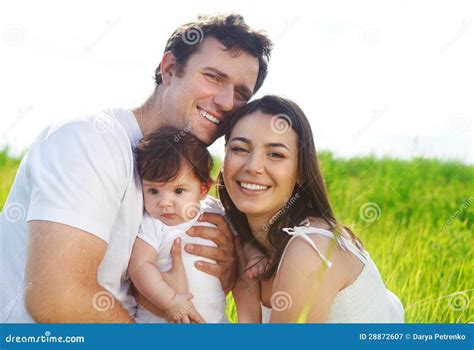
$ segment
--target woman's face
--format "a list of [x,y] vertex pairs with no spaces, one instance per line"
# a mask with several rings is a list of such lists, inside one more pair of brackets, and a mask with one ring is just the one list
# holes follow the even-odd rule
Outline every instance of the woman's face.
[[[232,131],[227,145],[224,163],[224,179],[225,185],[231,199],[238,209],[249,216],[265,216],[269,219],[290,199],[297,180],[298,152],[298,137],[296,133],[287,123],[284,119],[278,119],[274,116],[257,111],[244,117],[237,122]],[[286,123],[283,129],[281,123]]]

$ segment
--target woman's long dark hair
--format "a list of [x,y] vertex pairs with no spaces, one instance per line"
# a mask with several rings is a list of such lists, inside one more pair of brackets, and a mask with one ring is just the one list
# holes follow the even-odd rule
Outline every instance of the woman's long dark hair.
[[[293,190],[291,204],[289,200],[285,206],[281,208],[282,215],[277,217],[268,224],[268,241],[275,251],[272,264],[261,279],[268,279],[274,276],[286,246],[291,237],[281,229],[298,225],[308,217],[315,217],[325,221],[337,237],[341,234],[342,228],[349,234],[358,247],[362,247],[361,243],[349,228],[338,223],[331,207],[317,157],[313,136],[310,125],[305,115],[296,103],[282,97],[267,95],[260,99],[255,100],[235,111],[229,118],[224,126],[225,144],[227,145],[232,131],[237,122],[244,117],[257,111],[275,116],[275,120],[282,119],[280,126],[288,125],[298,134],[298,183]],[[226,189],[222,172],[220,172],[218,182],[218,193],[226,212],[244,244],[251,243],[255,245],[269,257],[270,252],[255,239],[251,231],[246,215],[237,209],[230,197]]]

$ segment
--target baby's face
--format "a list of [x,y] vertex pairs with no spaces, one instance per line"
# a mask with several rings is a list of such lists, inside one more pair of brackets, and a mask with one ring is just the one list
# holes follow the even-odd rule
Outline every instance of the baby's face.
[[199,181],[190,169],[183,169],[176,178],[168,182],[154,182],[143,180],[142,183],[145,208],[149,215],[156,219],[160,220],[170,227],[190,220],[196,216],[199,212],[200,206],[200,200],[204,199],[208,191],[207,187]]

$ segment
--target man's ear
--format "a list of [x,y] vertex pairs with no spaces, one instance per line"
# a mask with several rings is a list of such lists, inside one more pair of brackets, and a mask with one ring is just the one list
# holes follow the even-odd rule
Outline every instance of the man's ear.
[[167,51],[163,56],[161,63],[161,72],[162,80],[163,84],[167,85],[171,82],[172,76],[176,74],[177,68],[177,62],[175,57],[173,53],[169,51]]
[[208,193],[212,185],[212,181],[211,181],[207,183],[201,183],[200,192],[200,200],[204,200]]

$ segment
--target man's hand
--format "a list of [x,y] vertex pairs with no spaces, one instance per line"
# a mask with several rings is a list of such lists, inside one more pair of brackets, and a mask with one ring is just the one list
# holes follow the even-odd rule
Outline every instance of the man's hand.
[[195,237],[199,237],[213,241],[218,247],[212,247],[193,244],[188,244],[184,247],[188,253],[204,257],[210,259],[215,260],[216,264],[203,261],[196,262],[196,268],[204,272],[219,278],[223,288],[226,293],[231,290],[235,282],[235,278],[238,265],[237,264],[234,242],[234,238],[230,229],[224,217],[218,214],[205,213],[199,220],[215,224],[217,228],[201,226],[196,226],[187,231],[188,235]]
[[32,286],[25,296],[25,301],[28,311],[36,322],[57,323],[97,323],[101,322],[112,323],[133,323],[133,319],[115,298],[97,283],[98,268],[105,254],[107,247],[106,242],[89,233],[73,227],[49,221],[30,221],[29,226],[29,247],[26,271],[25,283]]

